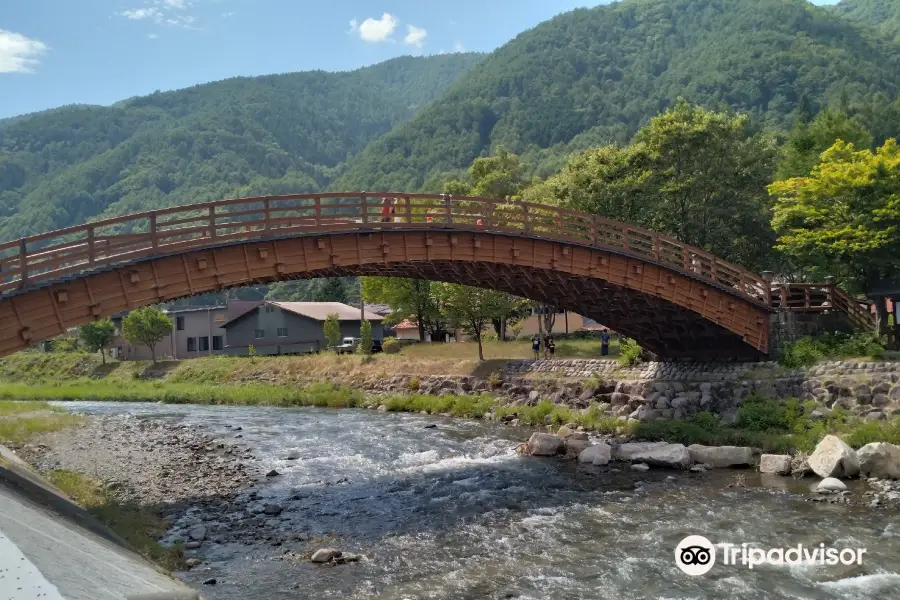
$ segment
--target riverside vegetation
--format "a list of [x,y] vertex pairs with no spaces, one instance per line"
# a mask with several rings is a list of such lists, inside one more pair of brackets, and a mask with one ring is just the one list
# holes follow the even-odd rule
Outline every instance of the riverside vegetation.
[[[467,418],[488,418],[530,426],[556,426],[573,423],[591,431],[649,441],[664,441],[689,444],[754,446],[768,452],[809,451],[828,433],[840,434],[853,448],[877,441],[900,443],[900,417],[879,421],[863,421],[838,406],[823,417],[814,413],[816,403],[751,397],[742,403],[733,422],[725,423],[707,410],[686,418],[628,423],[605,413],[597,402],[582,410],[543,399],[531,405],[510,405],[490,393],[467,395],[444,393],[436,395],[418,393],[418,378],[411,379],[408,392],[368,394],[352,385],[367,376],[397,373],[399,356],[362,357],[348,356],[244,358],[218,357],[194,359],[182,362],[162,363],[163,371],[155,371],[150,363],[131,362],[111,363],[104,367],[95,356],[78,353],[53,354],[22,353],[0,360],[0,398],[43,400],[154,401],[178,403],[366,408],[397,412],[421,412]],[[414,373],[418,365],[429,365],[423,376],[437,367],[425,360],[415,364],[404,360],[404,370]],[[601,377],[586,382],[586,386],[604,384]],[[496,374],[488,377],[489,385],[499,385]]]

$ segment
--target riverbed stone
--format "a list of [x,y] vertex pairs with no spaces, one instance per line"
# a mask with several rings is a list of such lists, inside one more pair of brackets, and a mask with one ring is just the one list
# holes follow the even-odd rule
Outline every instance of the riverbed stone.
[[598,444],[590,446],[582,451],[579,455],[578,460],[581,463],[588,463],[600,466],[608,464],[611,458],[611,449],[609,445],[604,443],[598,443]]
[[726,446],[705,446],[697,444],[692,444],[688,449],[692,462],[710,465],[716,468],[722,468],[736,466],[746,466],[751,464],[753,460],[753,453],[752,449],[748,447]]
[[667,444],[664,442],[632,442],[628,443],[619,444],[612,448],[612,459],[627,461],[631,460],[633,456],[646,452],[653,449],[660,448]]
[[272,516],[278,515],[282,512],[282,508],[279,504],[273,503],[269,503],[265,505],[263,510],[264,514]]
[[864,475],[881,479],[900,479],[900,447],[889,443],[868,443],[857,451],[860,470]]
[[763,454],[760,458],[760,472],[764,474],[789,475],[792,469],[791,464],[792,459],[790,455],[785,455]]
[[691,459],[690,454],[687,448],[681,444],[664,444],[661,446],[655,447],[633,455],[630,457],[631,462],[644,463],[652,466],[685,469],[689,467],[691,463]]
[[847,489],[846,485],[838,479],[831,477],[822,480],[817,486],[816,491],[820,493],[829,493],[846,491]]
[[631,470],[640,472],[644,472],[648,471],[650,467],[647,464],[643,463],[636,463],[631,465]]
[[859,465],[856,453],[841,439],[833,435],[828,435],[821,440],[808,460],[809,467],[817,475],[822,478],[837,477],[854,477],[859,474]]
[[330,548],[322,548],[315,551],[312,555],[310,561],[316,563],[326,563],[336,558],[338,558],[342,555],[341,551]]
[[573,437],[569,437],[565,439],[565,445],[566,453],[569,454],[580,455],[580,453],[591,445],[590,440]]
[[195,541],[189,541],[185,543],[185,549],[197,549],[201,547],[202,543],[202,542],[194,540]]
[[526,445],[526,453],[533,456],[552,456],[564,452],[565,446],[563,438],[555,435],[543,433],[533,433]]
[[188,533],[188,538],[193,541],[202,541],[206,538],[207,530],[205,526],[200,525],[190,529]]

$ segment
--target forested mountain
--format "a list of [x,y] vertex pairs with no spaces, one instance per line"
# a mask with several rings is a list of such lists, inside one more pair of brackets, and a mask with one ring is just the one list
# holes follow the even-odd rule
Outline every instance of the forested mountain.
[[844,0],[832,8],[836,14],[853,21],[872,27],[895,41],[900,41],[900,3],[896,0]]
[[451,83],[480,59],[478,54],[456,54],[423,58],[403,57],[352,72],[335,73],[313,72],[234,79],[127,100],[112,106],[70,106],[0,122],[0,240],[83,222],[96,217],[240,195],[313,191],[328,183],[337,167],[444,91]]
[[889,41],[805,0],[627,0],[623,2],[565,13],[526,32],[488,56],[415,117],[372,143],[333,185],[334,189],[432,189],[477,157],[500,145],[523,155],[532,164],[544,163],[538,174],[544,177],[561,165],[558,157],[591,145],[628,141],[641,125],[682,96],[691,102],[714,109],[730,108],[748,112],[759,127],[789,129],[798,103],[807,102],[813,111],[824,105],[869,101],[876,92],[889,103],[900,87],[900,51]]

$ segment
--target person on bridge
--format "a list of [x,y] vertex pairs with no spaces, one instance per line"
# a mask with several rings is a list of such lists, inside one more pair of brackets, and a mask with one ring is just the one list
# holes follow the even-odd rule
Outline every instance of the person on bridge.
[[610,332],[605,328],[603,328],[600,333],[601,343],[601,356],[609,356]]
[[391,215],[393,211],[392,202],[389,198],[383,198],[381,212],[382,216],[381,221],[384,222],[391,222]]

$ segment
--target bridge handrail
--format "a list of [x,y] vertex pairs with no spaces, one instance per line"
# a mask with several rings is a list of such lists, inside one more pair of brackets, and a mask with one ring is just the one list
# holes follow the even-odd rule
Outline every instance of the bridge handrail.
[[[764,307],[770,304],[770,286],[763,278],[708,252],[641,227],[561,207],[526,202],[434,194],[383,192],[339,193],[331,192],[238,198],[178,206],[103,219],[0,243],[0,292],[8,292],[65,275],[157,255],[215,246],[225,242],[272,239],[295,234],[376,229],[461,229],[523,235],[575,243],[639,258],[671,268],[728,290]],[[392,221],[383,223],[381,211],[383,198],[395,199]]]
[[833,283],[789,283],[772,286],[772,307],[777,310],[812,313],[816,312],[835,311],[845,314],[847,318],[854,327],[863,330],[870,330],[874,328],[874,318],[870,311],[863,307],[860,302]]

